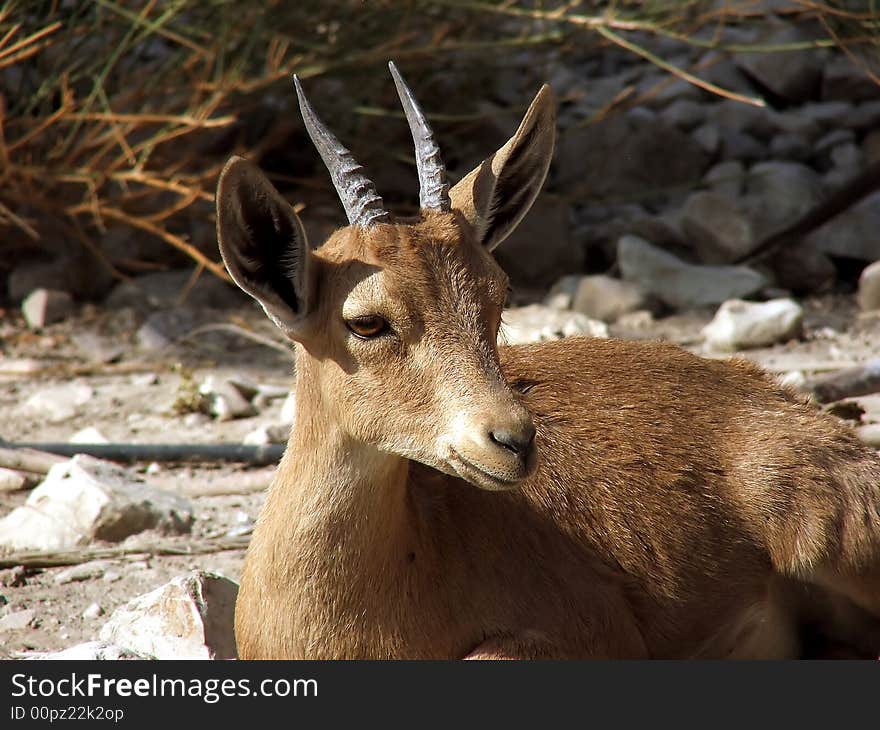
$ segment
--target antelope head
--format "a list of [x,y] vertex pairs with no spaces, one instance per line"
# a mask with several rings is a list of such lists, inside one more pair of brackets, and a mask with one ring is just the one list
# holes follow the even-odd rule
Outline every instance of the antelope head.
[[555,110],[550,88],[541,88],[512,138],[449,190],[439,149],[419,105],[394,65],[389,64],[414,140],[420,189],[420,214],[414,218],[393,217],[359,164],[315,114],[298,79],[294,79],[306,129],[326,165],[350,222],[315,249],[309,246],[300,218],[255,165],[240,157],[231,158],[221,174],[217,196],[218,239],[224,263],[235,282],[260,303],[269,317],[297,346],[297,378],[308,381],[310,404],[301,403],[296,428],[309,428],[310,417],[303,409],[314,409],[352,439],[460,477],[485,490],[512,489],[535,469],[534,427],[529,414],[502,375],[496,341],[509,281],[490,254],[513,230],[532,205],[547,174],[555,138]]

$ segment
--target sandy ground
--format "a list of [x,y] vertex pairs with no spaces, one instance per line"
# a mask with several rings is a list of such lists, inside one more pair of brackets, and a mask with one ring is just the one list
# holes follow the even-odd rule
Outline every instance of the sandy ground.
[[[65,441],[82,428],[94,426],[113,442],[237,442],[262,423],[278,421],[282,402],[276,400],[256,416],[222,423],[200,414],[177,413],[173,405],[208,374],[238,374],[257,382],[288,386],[293,382],[290,357],[235,335],[204,333],[184,345],[146,353],[135,345],[131,313],[87,307],[76,317],[37,334],[27,332],[16,311],[3,313],[0,330],[4,359],[0,359],[0,437],[12,441]],[[36,617],[27,628],[0,632],[0,657],[14,656],[23,651],[59,649],[96,638],[107,615],[130,598],[156,588],[170,578],[194,568],[214,571],[238,580],[245,551],[233,550],[196,555],[150,556],[149,545],[159,539],[185,547],[194,541],[246,530],[259,511],[273,468],[231,465],[197,466],[165,464],[151,468],[147,478],[157,485],[191,495],[194,489],[236,492],[236,484],[246,485],[245,493],[193,497],[196,519],[192,535],[170,538],[141,533],[124,543],[135,554],[105,561],[103,576],[59,585],[60,567],[33,571],[0,570],[0,615],[24,609],[33,609]],[[804,339],[742,354],[781,374],[802,372],[806,375],[864,361],[880,353],[880,317],[859,315],[851,297],[837,296],[806,301],[806,331]],[[631,318],[628,324],[612,326],[612,336],[639,339],[665,339],[701,353],[699,330],[712,316],[707,312],[681,315],[653,321]],[[88,385],[94,393],[73,418],[54,424],[25,407],[26,400],[42,389],[72,382]],[[256,308],[246,307],[216,314],[215,322],[236,321],[265,335],[272,331]],[[114,364],[96,363],[88,335],[123,349]],[[0,493],[0,516],[24,502],[28,492]],[[868,397],[865,421],[880,421],[880,405]],[[104,615],[84,619],[83,612],[96,602]]]

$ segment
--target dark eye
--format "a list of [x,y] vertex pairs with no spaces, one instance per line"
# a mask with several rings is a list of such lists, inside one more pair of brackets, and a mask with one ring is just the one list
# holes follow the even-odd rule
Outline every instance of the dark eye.
[[368,339],[375,338],[384,334],[388,331],[389,326],[386,320],[377,315],[366,315],[346,320],[346,325],[351,332],[356,336],[362,339]]

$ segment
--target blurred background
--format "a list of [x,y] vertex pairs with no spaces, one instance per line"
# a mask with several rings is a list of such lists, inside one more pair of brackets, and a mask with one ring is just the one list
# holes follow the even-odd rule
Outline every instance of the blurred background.
[[[217,260],[212,199],[218,171],[231,153],[245,154],[258,162],[304,217],[318,239],[344,218],[300,121],[290,77],[298,72],[319,112],[367,168],[389,205],[412,212],[417,199],[411,143],[385,63],[394,58],[409,80],[435,128],[453,180],[506,141],[541,82],[550,82],[559,98],[559,144],[545,193],[519,233],[499,254],[521,290],[547,288],[565,274],[616,272],[619,238],[629,232],[691,263],[726,264],[745,256],[767,235],[791,223],[880,157],[880,86],[876,75],[878,22],[872,2],[777,1],[579,2],[425,0],[265,2],[245,5],[225,0],[28,2],[5,2],[0,11],[0,242],[0,300],[16,306],[38,285],[67,292],[77,301],[102,301],[120,282],[152,272],[183,268],[224,277]],[[862,267],[880,255],[880,206],[875,202],[764,261],[767,284],[800,294],[854,286]]]

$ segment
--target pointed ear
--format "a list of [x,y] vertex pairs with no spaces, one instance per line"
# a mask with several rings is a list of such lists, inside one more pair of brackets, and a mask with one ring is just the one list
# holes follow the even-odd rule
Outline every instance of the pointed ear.
[[254,164],[241,157],[232,157],[225,166],[219,178],[216,200],[219,248],[226,267],[236,284],[260,303],[268,315],[285,334],[293,337],[301,321],[313,306],[314,286],[312,271],[312,257],[302,223],[287,202]]
[[552,90],[545,84],[539,91],[513,137],[493,155],[485,160],[458,183],[450,192],[452,208],[459,210],[474,227],[478,237],[489,250],[493,249],[511,233],[531,207],[547,175],[555,142],[555,103]]

